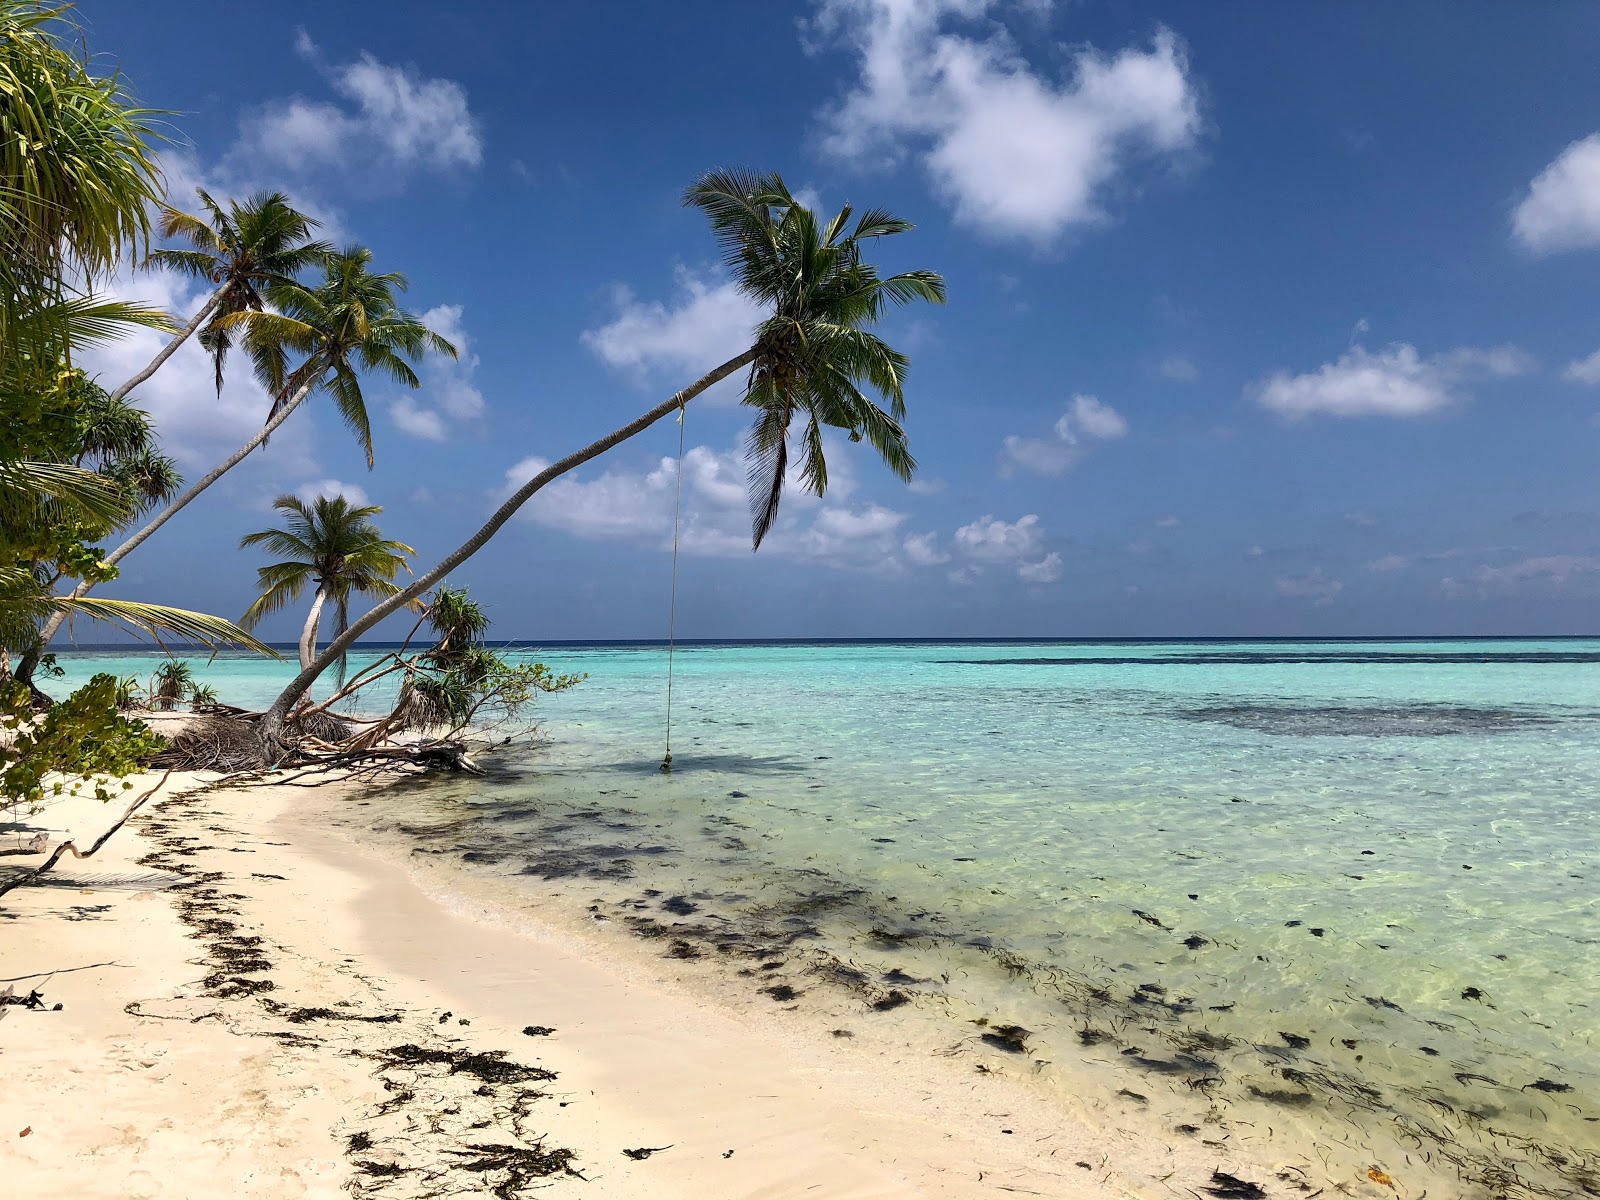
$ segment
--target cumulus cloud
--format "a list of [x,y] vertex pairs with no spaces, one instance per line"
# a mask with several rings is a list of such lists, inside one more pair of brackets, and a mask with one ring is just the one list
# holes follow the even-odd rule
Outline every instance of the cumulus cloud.
[[1062,475],[1080,461],[1086,451],[1085,441],[1112,440],[1125,436],[1128,431],[1127,421],[1115,409],[1090,395],[1081,394],[1074,397],[1068,410],[1053,426],[1052,436],[1032,439],[1010,434],[1003,441],[999,469],[1002,476],[1009,476],[1018,469],[1044,475]]
[[396,427],[409,436],[428,441],[443,442],[449,438],[443,419],[437,412],[420,404],[411,395],[401,395],[391,402],[388,410]]
[[988,514],[957,529],[953,537],[955,548],[967,557],[983,561],[996,562],[1010,561],[1036,554],[1042,544],[1044,535],[1038,514],[1027,514],[1010,524]]
[[1018,566],[1018,576],[1025,582],[1044,584],[1058,581],[1062,573],[1063,563],[1061,554],[1053,551],[1037,562],[1023,563]]
[[[791,471],[778,524],[763,545],[762,554],[817,562],[833,567],[883,571],[902,570],[899,530],[907,516],[876,503],[850,504],[853,480],[836,445],[827,498],[820,499],[802,491],[797,468]],[[527,521],[587,539],[627,539],[665,549],[671,544],[677,475],[677,459],[667,456],[642,471],[613,466],[592,478],[569,473],[542,489],[521,512]],[[679,534],[680,551],[690,555],[722,557],[750,554],[750,521],[742,460],[735,451],[718,451],[704,445],[689,449],[683,460],[683,511]],[[505,473],[508,492],[550,464],[535,456],[519,462]]]
[[1574,361],[1567,366],[1563,373],[1563,378],[1570,382],[1592,386],[1600,386],[1600,349],[1585,358]]
[[[1027,582],[1046,583],[1059,579],[1062,565],[1061,556],[1053,551],[1038,557],[1043,547],[1045,535],[1037,514],[1026,514],[1010,524],[991,515],[986,515],[956,530],[951,541],[958,553],[975,562],[1014,565],[1019,578]],[[972,567],[971,574],[959,582],[971,582],[981,571]],[[950,576],[954,582],[957,571]]]
[[441,354],[430,354],[421,360],[419,375],[422,385],[417,391],[402,393],[389,404],[390,416],[401,431],[419,439],[441,442],[447,440],[451,430],[471,423],[482,415],[486,403],[475,382],[480,359],[472,349],[472,340],[463,323],[463,307],[459,305],[439,305],[422,314],[423,323],[458,349],[458,358],[453,359]]
[[686,376],[697,376],[747,349],[762,315],[754,303],[739,292],[734,283],[681,266],[676,269],[677,293],[671,304],[639,300],[630,288],[618,286],[612,298],[617,314],[610,322],[581,334],[581,342],[609,366],[643,376],[663,368]]
[[482,135],[463,86],[451,80],[425,77],[414,68],[385,64],[364,51],[352,62],[330,63],[303,29],[298,32],[296,51],[319,70],[341,101],[296,96],[272,101],[247,113],[241,121],[238,155],[297,173],[336,168],[344,172],[361,171],[367,179],[392,184],[414,169],[447,174],[478,167],[482,160]]
[[917,566],[931,566],[944,564],[950,560],[950,555],[939,547],[937,534],[931,533],[908,535],[903,542],[903,552],[910,563]]
[[1338,417],[1384,416],[1407,418],[1432,414],[1465,400],[1461,385],[1474,379],[1515,376],[1531,370],[1531,359],[1513,346],[1484,349],[1466,347],[1424,358],[1411,344],[1397,343],[1375,353],[1357,345],[1336,360],[1308,373],[1294,375],[1280,370],[1252,389],[1260,406],[1293,421],[1320,414]]
[[1600,132],[1572,142],[1532,182],[1511,216],[1514,240],[1538,255],[1600,246]]
[[1065,81],[1057,82],[1032,69],[1009,36],[989,19],[998,0],[820,0],[812,28],[824,40],[850,47],[859,57],[860,79],[823,118],[823,147],[840,158],[862,161],[916,155],[961,221],[989,235],[1049,243],[1069,228],[1106,221],[1108,196],[1142,160],[1167,160],[1193,146],[1200,131],[1199,103],[1182,46],[1172,32],[1160,28],[1148,48],[1128,48],[1109,54],[1088,46],[1076,52]]
[[1341,581],[1328,577],[1320,567],[1308,572],[1297,575],[1279,577],[1276,581],[1276,591],[1281,597],[1311,599],[1317,607],[1331,604],[1345,587]]

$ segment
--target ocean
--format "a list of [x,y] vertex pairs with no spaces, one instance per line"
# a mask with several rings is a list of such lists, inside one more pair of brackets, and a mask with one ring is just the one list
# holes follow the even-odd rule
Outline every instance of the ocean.
[[[1404,1196],[1600,1196],[1600,640],[1496,640],[690,643],[676,649],[670,775],[664,775],[666,650],[658,645],[550,645],[516,650],[589,681],[538,704],[542,738],[493,757],[487,780],[456,777],[393,789],[337,820],[427,859],[429,871],[524,890],[616,939],[695,964],[728,1003],[815,1005],[825,1018],[899,1022],[932,1053],[988,1054],[1073,1111],[1130,1133],[1250,1150],[1305,1189],[1394,1179]],[[231,653],[195,668],[231,704],[264,705],[291,670]],[[68,685],[95,670],[148,676],[155,660],[116,650],[64,654]]]

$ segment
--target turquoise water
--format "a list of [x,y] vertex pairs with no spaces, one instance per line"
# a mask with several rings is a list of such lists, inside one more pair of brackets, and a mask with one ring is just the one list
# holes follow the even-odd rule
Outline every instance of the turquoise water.
[[[1018,1063],[1065,1104],[1132,1131],[1241,1147],[1318,1185],[1361,1183],[1378,1166],[1414,1196],[1600,1195],[1600,640],[1339,643],[953,643],[694,646],[677,650],[672,775],[662,776],[665,653],[659,647],[547,648],[538,655],[556,669],[591,673],[584,687],[541,704],[548,745],[507,757],[491,779],[404,790],[366,819],[472,874],[526,880],[687,961],[786,961],[798,995],[937,1030]],[[231,703],[264,704],[286,668],[227,656],[200,673]],[[147,673],[151,663],[83,653],[68,669]]]

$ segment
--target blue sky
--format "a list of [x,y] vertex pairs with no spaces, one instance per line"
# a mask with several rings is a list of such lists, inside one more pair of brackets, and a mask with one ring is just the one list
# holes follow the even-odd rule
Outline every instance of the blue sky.
[[[279,492],[338,488],[386,506],[381,525],[429,563],[470,533],[515,480],[634,416],[744,346],[752,315],[718,272],[714,242],[678,196],[699,171],[723,164],[775,169],[823,206],[885,204],[919,226],[881,249],[885,268],[930,267],[947,276],[950,304],[894,316],[883,332],[912,355],[908,430],[922,471],[908,490],[858,447],[836,447],[833,485],[821,501],[791,490],[778,532],[752,557],[738,451],[743,418],[729,386],[688,414],[679,632],[689,636],[1010,636],[1594,633],[1600,625],[1600,306],[1600,13],[1583,5],[1211,5],[1031,0],[818,0],[806,3],[276,3],[265,8],[168,1],[161,22],[121,0],[82,0],[91,47],[116,58],[144,103],[176,112],[166,167],[180,205],[198,182],[221,195],[278,187],[412,282],[407,303],[467,349],[460,364],[430,363],[416,394],[372,381],[378,465],[371,474],[323,400],[125,563],[118,593],[237,614],[249,603],[257,558],[235,547]],[[550,489],[457,577],[489,604],[503,637],[661,637],[666,621],[675,426],[667,422]],[[182,354],[138,393],[191,476],[248,437],[266,402],[239,367],[218,402],[195,355]],[[116,289],[188,312],[201,294],[182,281],[138,273]],[[115,383],[156,348],[130,341],[91,364]],[[295,613],[266,631],[291,637]]]

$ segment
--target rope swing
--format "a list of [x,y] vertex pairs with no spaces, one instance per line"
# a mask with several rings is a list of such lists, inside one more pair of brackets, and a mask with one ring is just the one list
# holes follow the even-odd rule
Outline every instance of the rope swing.
[[678,563],[684,452],[685,444],[685,406],[681,404],[677,420],[679,427],[679,443],[676,484],[669,615],[669,637],[667,671],[665,744],[665,755],[660,767],[661,774],[670,774],[672,770],[672,758],[670,746],[673,680],[673,662],[675,643],[676,580]]

